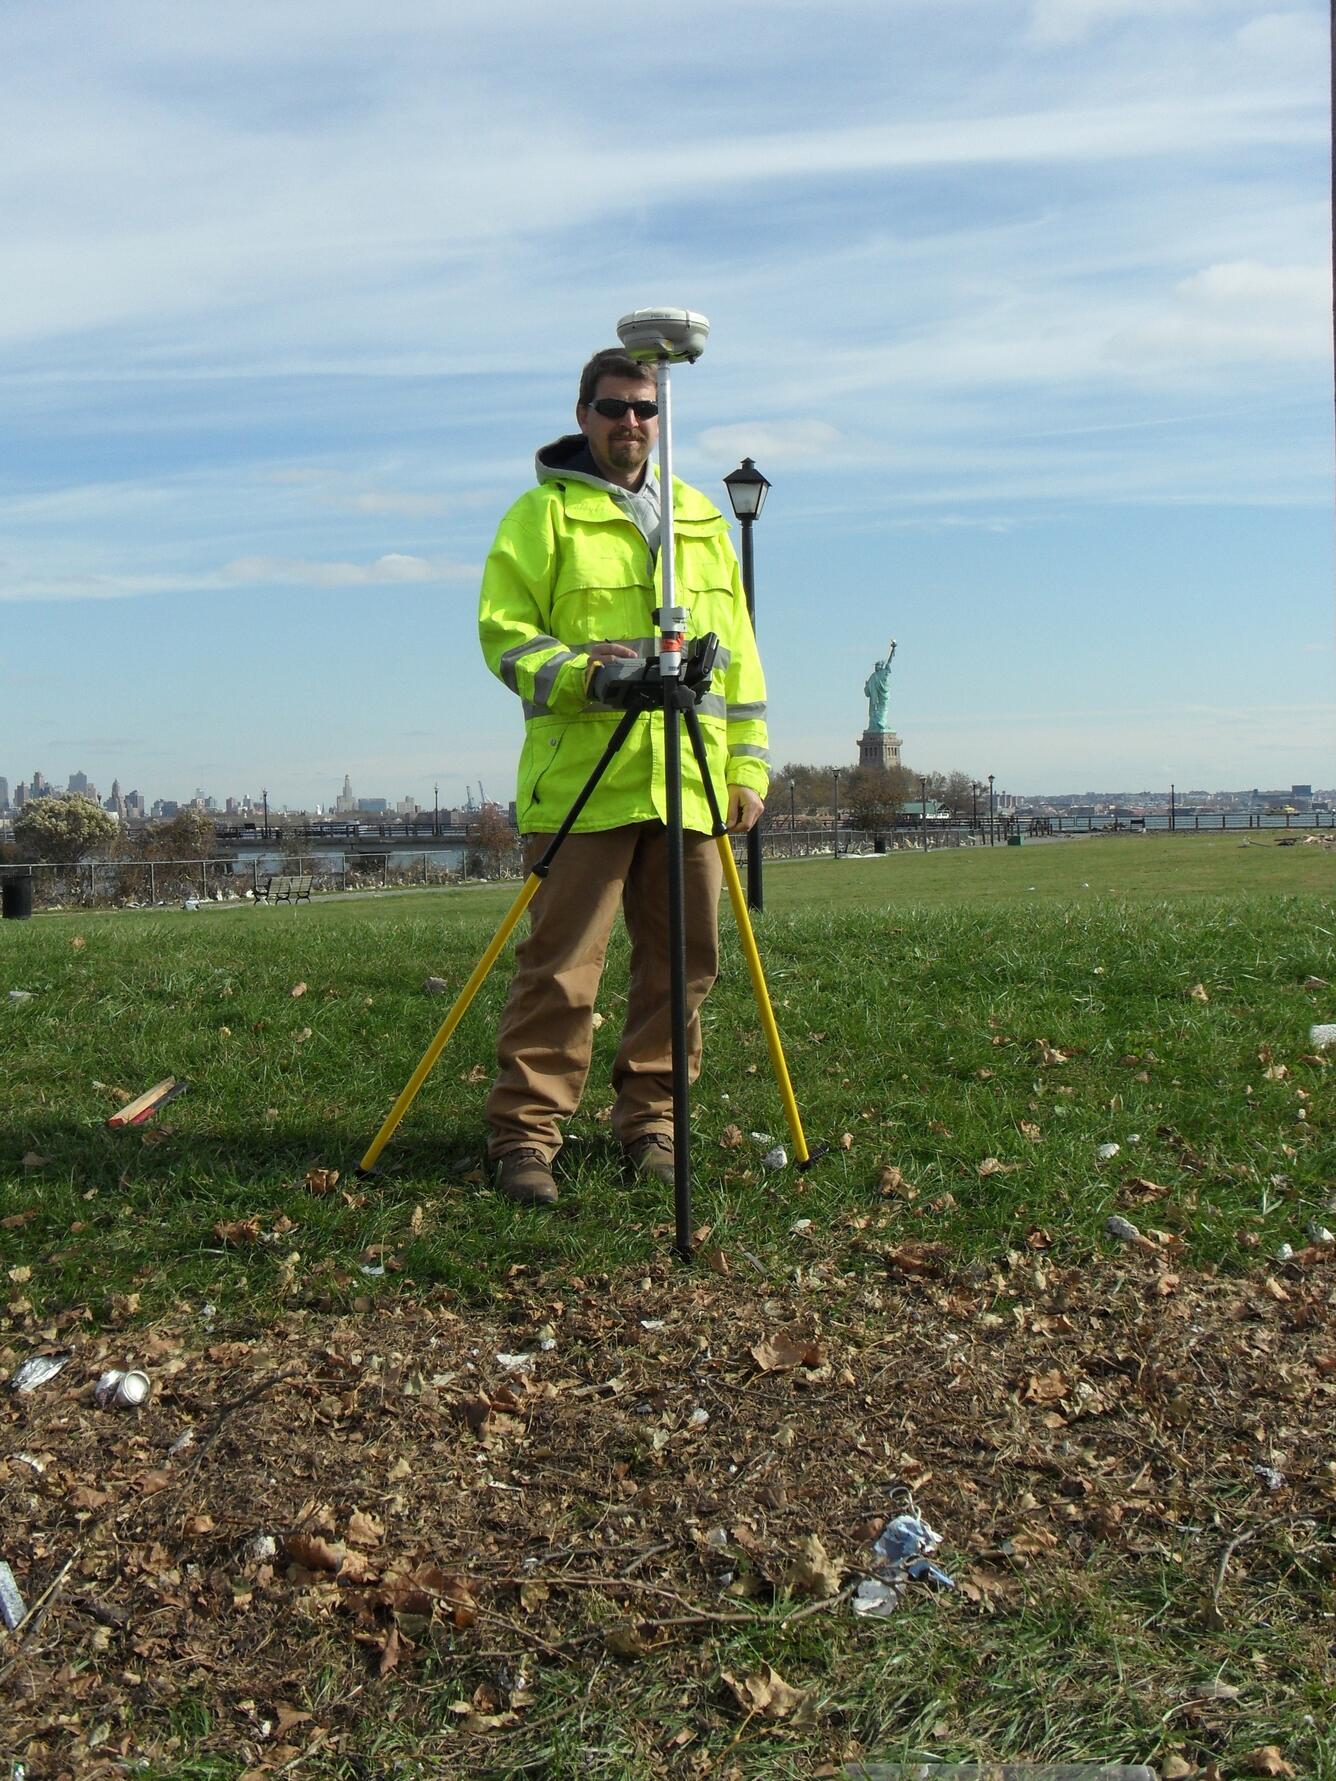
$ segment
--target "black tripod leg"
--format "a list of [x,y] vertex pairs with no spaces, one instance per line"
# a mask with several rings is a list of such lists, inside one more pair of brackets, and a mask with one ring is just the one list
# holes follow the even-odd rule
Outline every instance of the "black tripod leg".
[[690,1261],[692,1216],[688,1063],[689,1046],[686,985],[686,932],[683,831],[681,793],[681,739],[678,712],[669,693],[664,704],[665,771],[667,814],[669,943],[670,950],[671,1024],[674,1131],[675,1247],[680,1259]]

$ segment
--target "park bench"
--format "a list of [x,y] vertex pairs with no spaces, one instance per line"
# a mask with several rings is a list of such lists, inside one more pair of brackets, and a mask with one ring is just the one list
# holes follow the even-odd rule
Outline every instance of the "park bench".
[[256,890],[256,902],[276,903],[281,901],[298,902],[302,900],[310,901],[313,878],[313,874],[274,874],[261,880]]

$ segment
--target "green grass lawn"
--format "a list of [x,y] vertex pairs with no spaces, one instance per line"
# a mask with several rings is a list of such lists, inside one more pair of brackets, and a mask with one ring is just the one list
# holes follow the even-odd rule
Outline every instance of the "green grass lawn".
[[[258,1721],[293,1703],[331,1738],[288,1771],[318,1777],[801,1777],[848,1756],[1150,1757],[1200,1781],[1259,1773],[1273,1744],[1300,1775],[1333,1781],[1332,1268],[1273,1266],[1276,1249],[1336,1220],[1331,1069],[1308,1029],[1336,1018],[1336,850],[1193,835],[769,865],[757,934],[809,1143],[832,1148],[808,1175],[760,1167],[785,1124],[730,915],[693,1112],[697,1221],[710,1229],[694,1270],[672,1261],[669,1195],[625,1182],[605,1118],[627,970],[624,940],[611,951],[591,1083],[560,1161],[562,1204],[544,1216],[499,1201],[484,1171],[482,1111],[509,966],[503,957],[366,1184],[352,1171],[447,1010],[423,980],[463,985],[517,886],[185,912],[67,913],[0,925],[0,1261],[7,1273],[0,1358],[67,1343],[92,1370],[135,1345],[174,1380],[139,1421],[108,1421],[76,1386],[5,1405],[10,1449],[48,1457],[41,1491],[0,1475],[0,1508],[30,1597],[83,1554],[47,1626],[11,1661],[23,1726],[69,1706],[68,1748],[153,1754],[152,1776],[235,1781],[265,1757]],[[411,1523],[414,1557],[474,1576],[486,1613],[475,1629],[430,1606],[395,1621],[415,1653],[387,1665],[385,1605],[291,1573],[257,1581],[236,1556],[242,1530],[307,1524],[320,1499]],[[813,1527],[855,1562],[893,1486],[943,1521],[967,1596],[918,1597],[893,1621],[866,1623],[832,1609],[797,1618],[780,1559]],[[559,1332],[549,1389],[490,1400],[510,1432],[486,1442],[433,1406],[497,1349],[534,1348],[549,1324]],[[741,1713],[725,1682],[771,1665],[804,1694],[811,1717]],[[752,1344],[775,1327],[819,1334],[825,1371],[757,1376]],[[169,1074],[189,1078],[188,1092],[142,1129],[107,1130],[119,1101]],[[222,1433],[200,1460],[164,1458],[180,1423],[222,1401]],[[598,1640],[633,1607],[650,1643],[634,1661]],[[1153,1234],[1154,1255],[1124,1251],[1104,1227],[1115,1211]],[[747,1596],[724,1595],[706,1531],[718,1525]],[[608,1550],[635,1584],[580,1585]],[[149,1619],[95,1624],[86,1603],[104,1598]],[[1273,1499],[1253,1463],[1295,1473]],[[238,1614],[222,1669],[203,1660]]]
[[[740,949],[726,912],[724,975],[706,1010],[706,1065],[693,1102],[700,1220],[759,1254],[783,1258],[796,1204],[824,1230],[865,1210],[889,1164],[916,1189],[912,1213],[963,1252],[985,1254],[1047,1224],[1065,1255],[1097,1250],[1117,1182],[1131,1172],[1165,1187],[1156,1217],[1184,1237],[1194,1261],[1242,1265],[1256,1244],[1297,1243],[1333,1193],[1332,1106],[1308,1027],[1336,1013],[1336,992],[1302,987],[1311,976],[1336,981],[1335,852],[1190,839],[1133,839],[771,866],[757,934],[809,1144],[836,1147],[808,1176],[764,1176],[752,1131],[786,1137]],[[0,1006],[0,1037],[9,1115],[0,1145],[5,1212],[34,1216],[1,1236],[10,1260],[40,1257],[27,1296],[54,1305],[137,1289],[148,1307],[189,1291],[270,1303],[294,1246],[307,1276],[364,1287],[353,1265],[378,1246],[393,1252],[402,1279],[487,1293],[500,1258],[614,1269],[656,1252],[664,1207],[626,1190],[602,1120],[625,980],[625,945],[613,944],[590,1087],[563,1154],[563,1209],[540,1221],[500,1203],[481,1179],[482,1113],[509,964],[504,955],[381,1160],[382,1176],[366,1194],[313,1197],[303,1183],[310,1168],[352,1170],[435,1032],[449,1002],[422,993],[430,974],[461,986],[514,894],[511,887],[276,908],[53,916],[0,927],[4,986],[32,991],[30,1002]],[[190,1090],[148,1127],[114,1134],[103,1123],[118,1101],[167,1075],[187,1076]],[[219,1242],[214,1225],[252,1217],[299,1226],[290,1241],[238,1251]],[[415,1208],[431,1213],[431,1233],[413,1229]]]

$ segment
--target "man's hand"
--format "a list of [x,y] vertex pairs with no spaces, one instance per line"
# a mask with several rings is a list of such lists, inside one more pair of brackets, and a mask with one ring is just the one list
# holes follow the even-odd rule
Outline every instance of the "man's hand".
[[748,832],[755,826],[764,809],[764,800],[750,788],[730,784],[727,788],[728,797],[727,826],[729,832]]
[[586,646],[584,652],[594,663],[617,659],[634,658],[637,653],[634,649],[624,644],[610,641],[600,641]]

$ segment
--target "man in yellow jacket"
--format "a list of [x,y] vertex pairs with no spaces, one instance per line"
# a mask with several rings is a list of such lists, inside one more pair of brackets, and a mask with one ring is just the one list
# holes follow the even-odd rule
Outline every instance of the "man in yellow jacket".
[[[538,450],[537,484],[504,515],[486,563],[480,601],[480,638],[487,665],[523,702],[525,733],[517,790],[518,821],[530,869],[586,783],[623,712],[598,701],[603,665],[658,653],[652,613],[662,602],[659,483],[652,458],[658,430],[655,372],[614,348],[595,354],[582,373],[576,410],[579,431]],[[620,904],[632,947],[626,1022],[613,1070],[613,1130],[635,1172],[671,1184],[673,1177],[671,1028],[663,716],[642,712],[554,860],[529,909],[530,932],[517,949],[514,979],[497,1035],[499,1071],[487,1104],[489,1147],[501,1193],[522,1204],[552,1204],[558,1197],[551,1165],[561,1145],[561,1122],[578,1107],[592,1053],[593,1009],[615,912]],[[674,478],[675,603],[689,609],[688,641],[714,631],[721,641],[710,686],[697,707],[713,784],[731,830],[746,831],[759,819],[769,778],[764,682],[727,523],[705,496]],[[718,971],[717,907],[723,873],[694,754],[683,738],[682,767],[690,1076],[698,1075],[701,1049],[699,1009]]]

